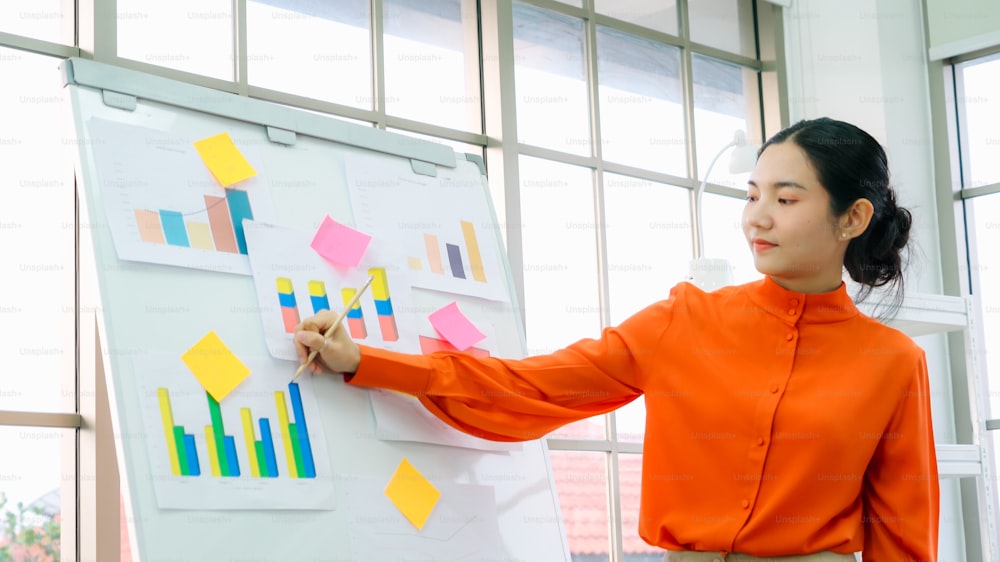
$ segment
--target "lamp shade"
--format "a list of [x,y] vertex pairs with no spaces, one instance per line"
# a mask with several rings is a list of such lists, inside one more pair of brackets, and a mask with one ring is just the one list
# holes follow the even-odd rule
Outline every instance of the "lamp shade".
[[750,144],[738,145],[732,150],[730,157],[729,173],[733,174],[739,174],[752,171],[756,163],[758,147]]

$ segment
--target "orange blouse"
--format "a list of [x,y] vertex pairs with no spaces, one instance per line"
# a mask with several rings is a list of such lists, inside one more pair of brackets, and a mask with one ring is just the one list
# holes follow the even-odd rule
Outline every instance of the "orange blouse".
[[766,277],[760,281],[707,293],[686,282],[672,288],[669,298],[645,308],[616,327],[605,329],[599,339],[584,339],[551,354],[512,360],[443,352],[425,356],[400,354],[363,345],[359,370],[348,379],[351,384],[393,389],[415,395],[435,415],[459,430],[488,439],[507,441],[539,438],[564,424],[613,410],[642,395],[647,405],[639,528],[641,538],[663,549],[743,552],[765,557],[828,551],[843,553],[862,551],[865,562],[935,561],[937,556],[939,490],[925,354],[909,337],[858,312],[845,287],[821,295],[790,292]]

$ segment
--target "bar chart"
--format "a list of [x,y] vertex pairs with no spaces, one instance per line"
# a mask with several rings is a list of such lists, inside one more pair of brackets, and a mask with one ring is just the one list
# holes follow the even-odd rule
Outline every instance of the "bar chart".
[[[440,168],[434,177],[412,173],[407,167],[398,169],[359,158],[346,163],[345,168],[356,228],[369,233],[377,233],[400,250],[399,267],[407,271],[412,286],[495,300],[504,300],[510,297],[505,291],[499,240],[493,230],[496,223],[492,210],[483,196],[484,185],[451,177],[452,171]],[[453,214],[443,221],[440,214],[443,208],[460,210],[460,214]]]
[[286,506],[291,502],[299,507],[320,509],[331,505],[334,497],[329,456],[322,428],[318,421],[318,409],[310,381],[287,382],[289,375],[282,361],[276,366],[271,359],[249,359],[246,364],[254,373],[221,401],[214,399],[190,373],[179,359],[157,354],[136,372],[144,372],[139,389],[146,401],[142,407],[148,437],[147,447],[158,500],[162,507],[186,509],[253,509]]
[[194,147],[195,139],[179,137],[168,132],[97,119],[88,124],[95,138],[114,138],[117,142],[94,146],[94,158],[99,161],[101,197],[119,259],[246,275],[250,275],[243,221],[273,221],[273,203],[268,190],[263,188],[260,177],[252,177],[228,187],[220,185]]
[[[313,279],[307,281],[310,309],[306,311],[301,310],[295,292],[295,282],[290,277],[277,277],[275,280],[282,324],[285,333],[292,334],[304,314],[315,314],[330,307],[326,281]],[[373,267],[367,269],[368,275],[373,276],[370,297],[363,296],[362,300],[369,298],[374,305],[377,325],[382,341],[387,342],[399,341],[399,333],[390,295],[388,278],[385,267]],[[367,340],[369,333],[360,299],[347,313],[346,320],[350,336],[356,340]],[[341,299],[344,306],[350,305],[359,288],[348,286],[340,289]]]
[[[204,441],[212,477],[241,477],[241,463],[252,478],[275,478],[280,474],[270,420],[259,416],[255,427],[251,408],[239,407],[245,458],[238,452],[235,435],[227,433],[220,405],[212,396],[205,393],[211,423],[204,426]],[[274,391],[280,437],[289,476],[293,478],[316,478],[316,471],[308,429],[303,410],[299,384],[289,383],[288,390],[291,402],[291,416],[284,391]],[[185,432],[184,426],[176,424],[168,389],[160,387],[157,392],[166,446],[173,476],[201,476],[201,465],[193,433]]]
[[[425,257],[410,256],[407,260],[410,270],[420,271],[424,270],[424,263],[428,264],[427,268],[432,274],[443,275],[449,274],[456,279],[470,279],[477,282],[483,283],[487,282],[484,266],[474,225],[468,221],[459,221],[463,237],[464,246],[448,242],[441,243],[438,235],[431,233],[423,233]],[[442,254],[447,257],[448,271],[445,270]],[[446,252],[441,252],[442,246]]]
[[135,220],[140,237],[143,242],[247,255],[246,243],[243,228],[243,219],[254,219],[247,192],[236,189],[225,189],[225,197],[204,195],[205,208],[192,213],[186,214],[176,210],[160,209],[156,210],[134,209]]

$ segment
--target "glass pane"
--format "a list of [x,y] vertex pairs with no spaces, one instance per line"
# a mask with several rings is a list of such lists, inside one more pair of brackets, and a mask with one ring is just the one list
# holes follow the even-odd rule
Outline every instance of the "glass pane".
[[689,190],[629,177],[605,173],[605,211],[610,303],[610,323],[615,326],[644,307],[668,297],[671,287],[684,279],[688,272],[689,261],[692,257],[692,237],[690,219]]
[[599,26],[597,30],[599,101],[603,159],[681,176],[687,175],[686,139],[681,84],[679,78],[680,50],[675,47],[646,40],[608,28]]
[[481,132],[482,116],[478,59],[479,55],[478,18],[476,2],[468,0],[385,0],[383,8],[385,26],[384,53],[386,110],[388,114],[466,131]]
[[66,2],[62,0],[3,0],[0,4],[0,31],[26,37],[70,45],[74,45],[74,26],[75,14],[73,10],[74,3]]
[[231,0],[177,0],[170,2],[150,2],[143,0],[117,0],[118,56],[129,59],[230,81],[234,80],[234,24]]
[[252,85],[368,110],[374,107],[372,95],[372,68],[369,0],[340,0],[336,2],[310,2],[303,0],[274,0],[267,2],[247,1],[248,82]]
[[[733,140],[737,130],[747,133],[759,129],[755,126],[759,116],[759,108],[751,105],[755,96],[748,99],[744,92],[756,87],[756,77],[754,71],[699,55],[692,54],[692,72],[694,81],[695,120],[697,159],[699,180],[703,180],[708,175],[709,182],[745,190],[750,170],[732,174],[730,167],[735,148],[726,148]],[[709,167],[715,157],[719,157],[709,171]]]
[[[986,419],[1000,419],[1000,351],[995,343],[1000,341],[1000,260],[996,251],[1000,244],[1000,193],[976,198],[971,201],[973,210],[971,227],[975,229],[971,243],[976,247],[972,267],[972,273],[978,276],[979,285],[978,304],[981,308],[982,327],[985,345],[983,349],[977,350],[983,363],[978,368],[986,370],[987,388],[981,389],[987,397]],[[984,434],[992,439],[995,458],[995,467],[1000,467],[1000,431],[989,431]],[[1000,492],[996,491],[994,501],[1000,503]]]
[[658,0],[652,2],[648,0],[595,0],[595,12],[631,23],[674,35],[678,33],[676,0]]
[[[523,156],[520,160],[520,181],[526,338],[529,355],[548,353],[581,339],[597,337],[601,330],[598,291],[598,266],[593,197],[593,172],[589,169]],[[551,436],[578,438],[605,438],[604,416],[597,416],[559,430]]]
[[576,154],[591,155],[591,133],[584,53],[583,20],[515,2],[513,6],[516,102],[518,134],[520,142]]
[[664,554],[663,550],[648,544],[638,535],[638,524],[641,489],[641,473],[642,455],[621,453],[618,457],[619,481],[623,551],[625,562],[662,562]]
[[589,453],[552,450],[550,456],[555,483],[572,562],[602,562],[610,559],[609,552],[610,539],[609,526],[608,485],[606,467],[607,453]]
[[718,258],[727,259],[733,268],[733,282],[738,285],[760,279],[764,277],[755,268],[750,250],[741,225],[743,208],[746,200],[706,193],[702,196],[705,258]]
[[962,149],[968,152],[969,173],[965,183],[967,188],[996,183],[1000,183],[1000,136],[995,125],[1000,122],[1000,101],[997,100],[996,93],[1000,87],[1000,57],[993,60],[967,66],[962,69],[962,78],[965,96],[957,101],[964,106],[966,122],[962,124],[965,128],[967,146]]
[[31,411],[56,411],[74,408],[74,308],[74,192],[71,152],[76,146],[60,109],[64,92],[58,70],[59,59],[0,48],[0,121],[4,126],[0,133],[0,234],[0,276],[4,288],[0,297],[0,409]]
[[756,56],[753,16],[753,2],[742,0],[688,0],[688,9],[691,41],[750,57]]
[[[62,509],[75,510],[74,494],[76,486],[75,467],[75,430],[22,427],[0,427],[0,450],[17,454],[5,454],[0,472],[0,560],[20,561],[37,560],[60,560],[62,556],[60,539]],[[72,551],[72,545],[66,545],[67,551]]]

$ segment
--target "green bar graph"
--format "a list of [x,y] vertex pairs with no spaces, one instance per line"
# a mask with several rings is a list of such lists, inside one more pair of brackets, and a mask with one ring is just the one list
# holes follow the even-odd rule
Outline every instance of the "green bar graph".
[[296,423],[289,423],[289,428],[296,468],[298,474],[305,474],[304,469],[304,465],[301,447],[296,429]]
[[175,426],[173,428],[174,441],[177,449],[178,458],[181,471],[181,475],[186,476],[190,475],[189,467],[186,450],[184,443],[184,430],[183,426]]
[[223,477],[232,475],[228,463],[224,441],[225,434],[221,411],[218,403],[210,394],[206,393],[208,399],[211,418],[216,447],[216,455],[220,472]]

